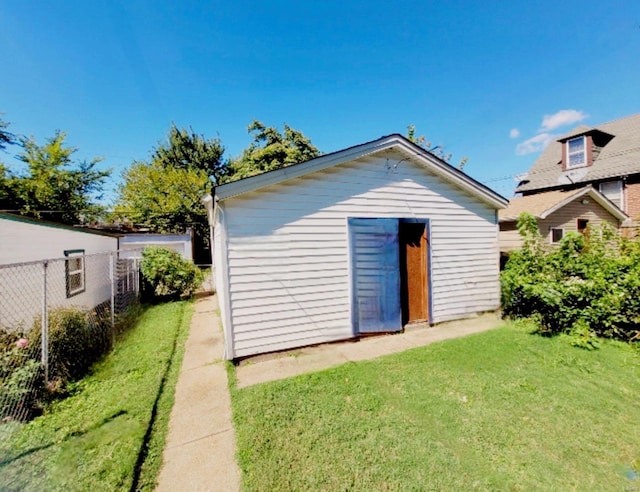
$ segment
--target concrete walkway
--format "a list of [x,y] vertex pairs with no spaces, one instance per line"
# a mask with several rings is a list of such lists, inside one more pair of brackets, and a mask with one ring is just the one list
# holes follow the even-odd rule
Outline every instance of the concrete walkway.
[[357,341],[340,342],[293,350],[276,354],[254,357],[243,361],[237,369],[237,382],[239,388],[259,383],[277,380],[301,374],[325,369],[351,361],[359,361],[403,351],[435,342],[481,332],[497,327],[503,323],[497,313],[488,313],[479,316],[440,324],[434,327],[423,325],[411,326],[402,333],[362,338]]
[[215,295],[197,299],[194,305],[194,312],[186,345],[183,362],[175,393],[175,401],[171,414],[166,445],[163,456],[163,464],[158,480],[157,491],[227,491],[232,492],[240,489],[240,473],[235,458],[236,451],[234,430],[232,425],[231,406],[227,377],[223,356],[223,334],[217,310],[218,304]]
[[[223,359],[223,334],[217,310],[217,297],[209,296],[196,300],[182,366],[176,389],[175,400],[170,419],[167,441],[163,456],[163,464],[158,481],[157,491],[238,491],[240,487],[240,473],[235,459],[236,449],[227,376]],[[486,314],[474,318],[441,324],[436,327],[414,326],[399,334],[363,338],[359,340],[328,344],[250,358],[243,361],[237,368],[238,387],[243,387],[325,369],[350,361],[366,360],[443,340],[454,338],[495,328],[503,323],[496,314]]]

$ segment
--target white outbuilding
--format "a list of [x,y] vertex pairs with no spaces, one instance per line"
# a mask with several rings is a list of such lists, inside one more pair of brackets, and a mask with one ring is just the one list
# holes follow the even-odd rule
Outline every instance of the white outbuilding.
[[[27,329],[35,317],[41,314],[43,302],[56,307],[80,306],[90,309],[110,301],[112,289],[110,267],[117,255],[119,235],[97,230],[74,227],[16,215],[0,213],[0,327],[7,329]],[[46,296],[42,294],[46,283]]]
[[497,309],[500,303],[498,228],[497,210],[507,207],[508,200],[396,133],[299,164],[216,187],[213,199],[205,200],[213,230],[215,277],[225,337],[225,355],[228,359],[357,337],[363,334],[401,331],[406,324],[417,322],[434,324]]

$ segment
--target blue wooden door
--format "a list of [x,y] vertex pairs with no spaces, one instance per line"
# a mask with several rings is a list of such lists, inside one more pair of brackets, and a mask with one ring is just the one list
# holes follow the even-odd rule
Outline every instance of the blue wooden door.
[[398,227],[398,219],[357,219],[351,218],[349,223],[352,268],[354,325],[355,333],[393,332],[402,330],[401,314]]

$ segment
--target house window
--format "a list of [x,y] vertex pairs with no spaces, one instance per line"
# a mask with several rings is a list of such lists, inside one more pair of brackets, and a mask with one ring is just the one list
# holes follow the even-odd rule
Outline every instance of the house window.
[[561,228],[551,228],[550,231],[550,239],[551,243],[559,243],[563,237],[563,229]]
[[586,159],[586,138],[583,136],[573,138],[567,141],[567,168],[572,168],[584,166],[587,164]]
[[84,250],[77,249],[79,250],[68,250],[64,251],[64,255],[68,258],[65,263],[66,290],[66,294],[68,298],[76,295],[85,291],[85,273]]
[[578,219],[577,222],[577,229],[579,233],[584,234],[586,233],[586,230],[588,226],[589,221],[586,219]]
[[622,202],[623,194],[623,190],[622,181],[619,180],[615,181],[607,182],[599,184],[599,191],[607,198],[613,203],[621,209],[623,209]]

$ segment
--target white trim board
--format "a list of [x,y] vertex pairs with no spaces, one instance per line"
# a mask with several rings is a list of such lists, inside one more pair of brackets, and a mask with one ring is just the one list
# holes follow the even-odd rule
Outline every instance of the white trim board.
[[495,192],[399,134],[393,134],[370,142],[322,156],[302,163],[272,171],[219,186],[215,188],[215,200],[220,201],[288,180],[316,172],[372,154],[377,154],[393,148],[404,154],[415,163],[425,168],[434,174],[466,191],[483,202],[500,209],[505,208],[508,204],[508,200]]

